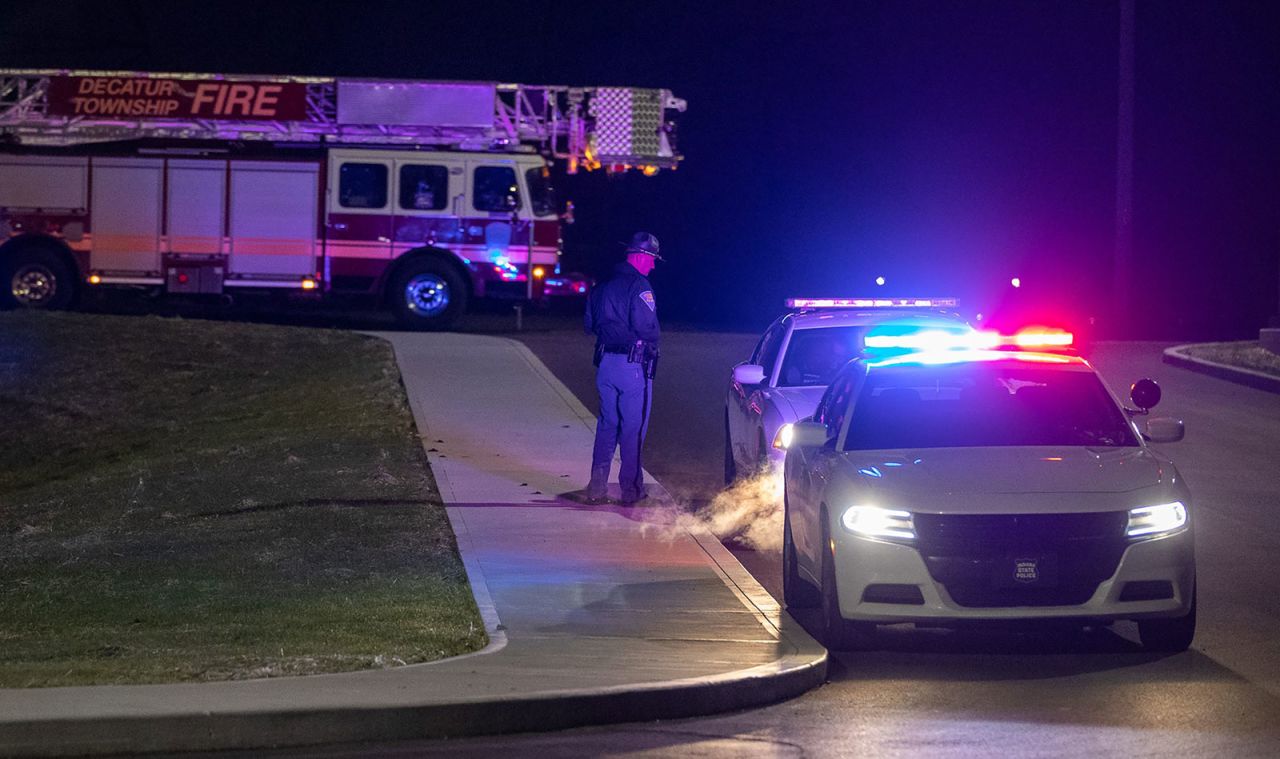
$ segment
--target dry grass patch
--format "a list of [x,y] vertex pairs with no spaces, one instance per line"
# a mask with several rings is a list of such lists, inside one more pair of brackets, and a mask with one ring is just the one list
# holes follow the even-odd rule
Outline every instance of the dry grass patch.
[[444,510],[415,431],[390,345],[372,338],[342,332],[203,321],[16,312],[0,314],[0,463],[0,687],[231,679],[350,670],[426,661],[479,649],[486,640]]
[[1280,377],[1280,356],[1262,347],[1258,341],[1227,342],[1200,344],[1188,347],[1183,351],[1188,355],[1199,359],[1260,372]]

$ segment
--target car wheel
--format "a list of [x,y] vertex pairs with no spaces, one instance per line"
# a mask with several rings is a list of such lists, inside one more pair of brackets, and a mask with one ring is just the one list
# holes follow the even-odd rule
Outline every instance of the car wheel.
[[35,310],[54,310],[67,308],[74,302],[76,283],[72,271],[58,251],[37,245],[27,245],[12,252],[0,265],[0,277],[4,295],[0,298],[6,305]]
[[1138,627],[1140,642],[1145,650],[1153,652],[1175,653],[1187,650],[1190,646],[1195,635],[1197,615],[1197,597],[1193,595],[1191,607],[1186,615],[1173,618],[1158,618],[1138,621]]
[[391,306],[400,324],[412,329],[425,330],[447,329],[465,311],[467,296],[466,285],[457,271],[447,262],[436,258],[424,257],[405,263],[391,280],[388,294]]
[[869,623],[846,620],[840,612],[832,542],[828,531],[826,514],[823,513],[823,530],[821,603],[823,626],[823,643],[830,650],[850,651],[864,649],[870,646],[874,636],[875,626]]
[[734,458],[731,439],[728,413],[726,410],[725,417],[724,474],[725,486],[731,485],[737,480],[737,473],[736,462]]
[[785,605],[789,608],[811,608],[818,605],[821,599],[817,588],[800,576],[798,569],[798,560],[789,521],[788,510],[784,501],[784,528],[782,557],[783,567],[783,593]]

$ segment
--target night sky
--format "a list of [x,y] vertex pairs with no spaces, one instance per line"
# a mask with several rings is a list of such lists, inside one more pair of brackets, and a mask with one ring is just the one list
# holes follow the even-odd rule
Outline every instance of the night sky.
[[0,16],[0,66],[343,75],[667,87],[690,103],[678,126],[684,166],[656,177],[581,175],[559,182],[576,205],[579,223],[565,231],[570,266],[596,274],[608,269],[630,232],[643,227],[660,236],[668,260],[653,276],[664,317],[755,330],[777,315],[787,295],[959,295],[972,303],[995,302],[1014,275],[1026,283],[1022,293],[1079,313],[1102,314],[1112,334],[1176,338],[1251,338],[1277,310],[1280,251],[1280,3],[1137,2],[1134,275],[1127,320],[1111,316],[1110,263],[1114,245],[1119,15],[1117,2],[769,2],[257,3],[11,2]]

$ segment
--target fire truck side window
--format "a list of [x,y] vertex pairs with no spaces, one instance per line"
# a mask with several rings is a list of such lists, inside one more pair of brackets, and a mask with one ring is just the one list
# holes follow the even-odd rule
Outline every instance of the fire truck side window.
[[410,210],[441,210],[445,208],[448,194],[448,168],[440,165],[405,165],[400,168],[399,202],[400,208]]
[[544,166],[530,169],[526,171],[526,180],[530,195],[532,211],[535,216],[553,215],[556,211],[556,206],[554,194],[550,179],[550,170]]
[[473,205],[476,211],[501,212],[510,212],[520,209],[520,196],[515,171],[512,167],[489,166],[476,167],[473,174]]
[[382,164],[344,163],[340,167],[339,186],[339,201],[341,206],[349,208],[383,208],[387,203],[388,168]]

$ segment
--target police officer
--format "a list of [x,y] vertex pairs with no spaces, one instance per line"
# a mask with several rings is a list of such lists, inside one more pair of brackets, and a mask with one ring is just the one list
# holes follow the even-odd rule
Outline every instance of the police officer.
[[658,239],[648,232],[637,232],[626,246],[626,260],[616,265],[611,278],[591,291],[585,316],[585,330],[596,335],[595,358],[600,407],[594,444],[590,481],[586,490],[586,499],[596,503],[604,500],[615,448],[621,448],[619,479],[622,503],[630,505],[645,498],[641,453],[651,405],[651,381],[655,373],[660,335],[653,292],[647,276],[661,259]]

